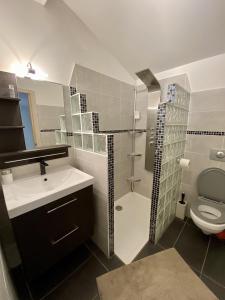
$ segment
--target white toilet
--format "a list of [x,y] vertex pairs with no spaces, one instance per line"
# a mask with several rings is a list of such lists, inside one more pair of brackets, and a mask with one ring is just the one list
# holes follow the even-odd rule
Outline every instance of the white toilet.
[[215,234],[221,232],[225,229],[225,173],[222,169],[216,168],[208,168],[201,172],[198,177],[197,182],[197,188],[199,197],[191,204],[190,213],[192,219],[195,224],[206,234]]

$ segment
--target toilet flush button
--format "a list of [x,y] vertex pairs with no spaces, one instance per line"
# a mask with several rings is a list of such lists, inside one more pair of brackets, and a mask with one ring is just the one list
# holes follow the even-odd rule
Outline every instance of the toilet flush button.
[[216,154],[217,158],[223,159],[225,157],[225,153],[222,151],[218,151]]
[[225,162],[225,149],[211,149],[210,152],[210,160],[220,161],[221,162]]

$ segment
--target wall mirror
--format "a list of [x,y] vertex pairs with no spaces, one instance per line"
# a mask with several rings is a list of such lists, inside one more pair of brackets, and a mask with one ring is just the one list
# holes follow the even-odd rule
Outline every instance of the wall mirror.
[[17,77],[18,96],[20,99],[20,108],[22,119],[24,135],[25,139],[26,149],[32,149],[36,147],[49,146],[63,144],[67,144],[66,130],[65,115],[64,108],[63,87],[61,84],[45,81],[33,80],[29,78],[23,78]]

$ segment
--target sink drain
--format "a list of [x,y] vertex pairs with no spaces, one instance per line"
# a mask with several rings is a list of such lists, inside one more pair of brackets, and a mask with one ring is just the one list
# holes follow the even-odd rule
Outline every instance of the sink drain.
[[117,205],[116,208],[117,211],[122,211],[123,209],[123,207],[119,205]]

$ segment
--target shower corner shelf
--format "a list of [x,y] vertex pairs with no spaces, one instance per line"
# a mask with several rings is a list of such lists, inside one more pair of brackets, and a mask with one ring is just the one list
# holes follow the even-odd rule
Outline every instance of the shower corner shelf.
[[132,176],[133,177],[129,177],[127,180],[130,182],[140,182],[141,180],[141,178],[136,178]]
[[131,157],[140,157],[143,155],[140,153],[128,153],[128,156]]

